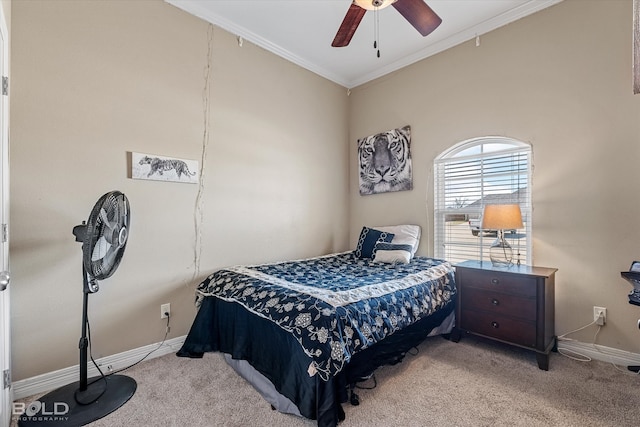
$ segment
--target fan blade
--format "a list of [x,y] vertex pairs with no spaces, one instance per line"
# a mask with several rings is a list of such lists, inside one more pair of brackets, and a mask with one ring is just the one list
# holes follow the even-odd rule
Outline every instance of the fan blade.
[[349,8],[342,23],[339,28],[337,33],[331,45],[333,47],[343,47],[348,45],[365,14],[366,10],[352,3]]
[[103,235],[97,241],[93,248],[91,258],[91,262],[97,261],[105,257],[110,247],[112,246]]
[[110,244],[104,236],[103,236],[97,241],[91,256],[92,270],[95,277],[101,280],[110,276],[113,271],[114,264],[116,263],[120,247],[116,244]]
[[119,247],[114,245],[111,245],[102,260],[102,268],[107,270],[111,270],[115,262],[117,256],[119,252]]
[[442,20],[423,0],[398,0],[392,4],[397,11],[413,26],[418,30],[422,36],[426,36],[432,32],[441,24]]
[[103,208],[101,208],[99,215],[100,219],[101,217],[102,222],[109,230],[113,230],[117,224],[117,221],[111,222],[109,221],[107,211]]
[[128,219],[129,215],[128,208],[126,201],[123,197],[118,200],[118,211],[120,214],[119,216],[123,225],[128,225]]

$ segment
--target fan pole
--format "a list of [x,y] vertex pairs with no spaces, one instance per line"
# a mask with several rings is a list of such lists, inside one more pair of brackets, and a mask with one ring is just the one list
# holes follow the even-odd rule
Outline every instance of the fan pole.
[[84,287],[83,292],[82,332],[82,334],[79,342],[80,356],[80,374],[79,391],[82,392],[87,390],[87,378],[88,374],[87,369],[88,362],[87,355],[88,341],[87,337],[88,307],[88,276],[86,270],[83,264]]

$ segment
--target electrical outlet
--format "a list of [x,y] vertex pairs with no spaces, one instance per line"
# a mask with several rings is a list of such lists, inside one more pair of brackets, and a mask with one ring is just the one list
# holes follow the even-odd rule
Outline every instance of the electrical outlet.
[[164,319],[171,316],[170,308],[170,303],[166,303],[161,305],[161,319]]
[[594,306],[593,309],[593,318],[597,325],[604,325],[606,322],[606,309],[607,308],[603,307]]

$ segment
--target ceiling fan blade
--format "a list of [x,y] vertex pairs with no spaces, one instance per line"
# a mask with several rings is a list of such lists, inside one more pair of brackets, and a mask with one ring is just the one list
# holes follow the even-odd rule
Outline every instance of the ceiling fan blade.
[[426,36],[436,29],[443,20],[422,0],[398,0],[392,4],[397,11],[413,26],[418,30],[422,36]]
[[331,45],[333,47],[343,47],[348,45],[366,12],[366,10],[352,3],[349,8],[342,23],[339,28],[337,33]]

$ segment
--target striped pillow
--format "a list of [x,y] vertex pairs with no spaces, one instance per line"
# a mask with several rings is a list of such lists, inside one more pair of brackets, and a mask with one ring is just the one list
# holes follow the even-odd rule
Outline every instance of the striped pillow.
[[377,242],[375,248],[374,262],[389,263],[397,263],[408,264],[412,257],[412,245],[406,244],[398,244],[382,242]]

